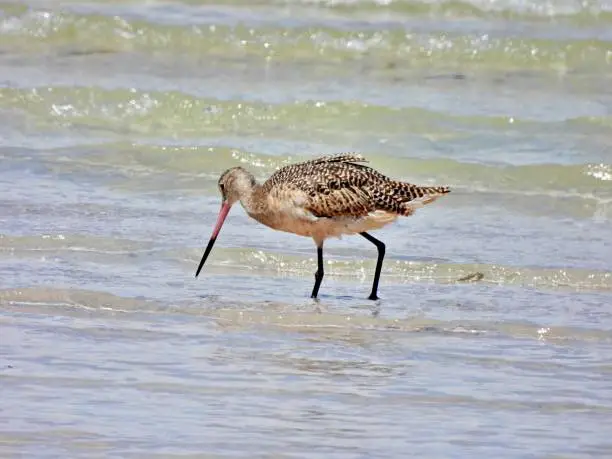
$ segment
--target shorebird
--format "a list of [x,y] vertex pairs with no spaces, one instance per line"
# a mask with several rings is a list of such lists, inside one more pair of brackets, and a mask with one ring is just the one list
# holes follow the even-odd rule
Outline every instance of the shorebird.
[[363,156],[355,154],[341,154],[323,157],[300,163],[286,166],[278,170],[263,184],[258,184],[253,175],[242,167],[234,167],[227,170],[219,177],[218,185],[222,198],[221,208],[210,239],[195,274],[197,278],[211,251],[231,207],[236,201],[240,201],[247,214],[257,221],[273,229],[313,238],[317,249],[317,269],[311,298],[316,298],[324,275],[323,254],[323,245],[326,238],[355,234],[359,234],[376,246],[378,254],[370,300],[378,300],[378,287],[385,251],[385,244],[372,236],[366,231],[378,229],[396,220],[398,216],[411,216],[416,209],[432,202],[442,195],[450,192],[449,187],[427,187],[394,180],[363,164],[368,162]]

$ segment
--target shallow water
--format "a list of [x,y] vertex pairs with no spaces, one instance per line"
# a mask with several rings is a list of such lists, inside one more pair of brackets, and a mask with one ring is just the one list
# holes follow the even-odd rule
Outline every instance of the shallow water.
[[[0,3],[0,457],[326,457],[611,457],[612,451],[612,149],[612,3],[608,1],[277,1],[32,1]],[[233,209],[201,276],[192,277],[220,206],[216,182],[222,170],[241,163],[262,180],[283,164],[341,151],[360,151],[378,169],[404,181],[452,186],[452,194],[375,234],[388,244],[378,303],[367,300],[375,263],[375,248],[361,237],[326,242],[326,272],[319,303],[309,299],[316,262],[313,241],[268,229],[249,219],[238,205]]]

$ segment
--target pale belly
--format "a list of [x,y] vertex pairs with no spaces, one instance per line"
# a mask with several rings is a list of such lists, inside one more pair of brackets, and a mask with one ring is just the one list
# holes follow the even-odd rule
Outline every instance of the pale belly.
[[375,211],[363,217],[333,217],[329,218],[323,217],[317,217],[310,215],[299,215],[301,216],[281,214],[250,214],[251,217],[265,225],[276,230],[287,232],[302,236],[311,237],[316,240],[323,240],[330,237],[338,237],[378,229],[396,220],[397,215],[388,212],[380,211]]

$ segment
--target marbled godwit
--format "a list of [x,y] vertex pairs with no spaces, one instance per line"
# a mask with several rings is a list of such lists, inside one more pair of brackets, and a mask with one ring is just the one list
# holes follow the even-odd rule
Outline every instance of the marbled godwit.
[[366,232],[380,228],[392,222],[399,216],[409,216],[418,208],[433,201],[450,191],[448,187],[424,187],[393,180],[362,164],[368,161],[360,155],[343,154],[324,157],[301,163],[286,166],[277,171],[262,185],[257,184],[253,175],[241,167],[234,167],[221,174],[218,184],[222,197],[221,209],[210,239],[195,275],[199,274],[213,246],[232,205],[239,200],[249,216],[261,223],[275,229],[313,238],[317,248],[318,269],[315,274],[315,282],[311,297],[316,298],[324,275],[323,256],[323,242],[330,237],[340,237],[344,234],[359,234],[377,246],[378,255],[373,284],[369,299],[376,300],[379,281],[386,245]]

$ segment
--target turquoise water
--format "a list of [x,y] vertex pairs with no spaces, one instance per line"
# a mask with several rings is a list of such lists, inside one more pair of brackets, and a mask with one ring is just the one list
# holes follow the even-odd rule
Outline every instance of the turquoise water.
[[[611,457],[612,374],[612,3],[605,1],[248,1],[212,2],[176,1],[72,1],[0,2],[0,457],[326,457],[509,457],[576,458]],[[270,230],[249,219],[238,205],[232,211],[198,280],[193,275],[219,210],[218,177],[226,168],[241,164],[262,181],[283,164],[348,150],[364,154],[375,168],[400,180],[450,186],[453,193],[374,234],[388,245],[378,302],[367,301],[377,254],[373,246],[359,236],[326,242],[326,274],[317,304],[309,299],[317,257],[312,240]]]

